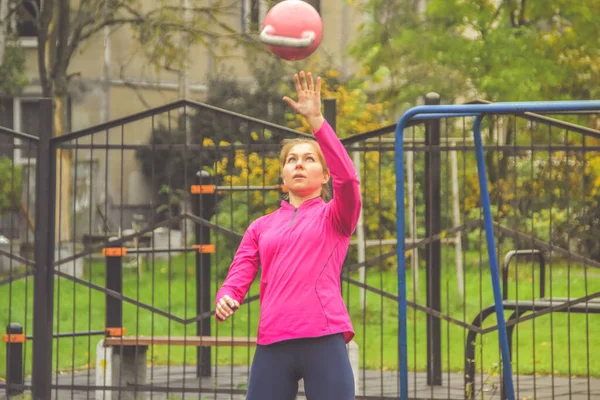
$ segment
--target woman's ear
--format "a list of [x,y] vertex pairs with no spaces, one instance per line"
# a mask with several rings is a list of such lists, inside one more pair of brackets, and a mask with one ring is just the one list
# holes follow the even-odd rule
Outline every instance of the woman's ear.
[[326,173],[326,175],[325,173],[322,181],[322,184],[326,184],[328,183],[330,178],[330,174],[328,173]]

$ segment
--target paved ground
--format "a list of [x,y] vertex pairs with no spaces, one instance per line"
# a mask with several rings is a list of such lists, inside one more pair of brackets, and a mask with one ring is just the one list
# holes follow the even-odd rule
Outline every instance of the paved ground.
[[[151,387],[155,389],[142,394],[138,393],[137,399],[168,400],[242,400],[248,373],[248,367],[220,367],[213,371],[213,376],[199,379],[195,375],[195,367],[182,367],[178,366],[168,367],[161,366],[148,368],[148,380],[152,382]],[[593,379],[554,377],[544,377],[520,376],[514,381],[517,399],[561,399],[585,400],[600,399],[600,379]],[[111,396],[109,391],[85,391],[83,387],[95,385],[95,370],[91,370],[71,375],[57,375],[53,383],[61,388],[53,391],[53,399],[65,399],[78,400],[89,399],[120,400],[133,399],[133,392],[114,392]],[[409,396],[414,399],[464,399],[462,374],[444,374],[442,386],[432,387],[427,385],[425,373],[411,373],[409,377]],[[398,374],[394,372],[367,370],[359,373],[360,388],[357,399],[388,399],[399,398],[398,383]],[[477,399],[500,399],[498,382],[497,378],[482,377],[485,384],[482,389],[481,383],[482,378],[477,376]],[[216,385],[220,389],[232,390],[237,393],[214,393]],[[305,400],[301,381],[299,400]],[[3,392],[0,399],[7,399]]]

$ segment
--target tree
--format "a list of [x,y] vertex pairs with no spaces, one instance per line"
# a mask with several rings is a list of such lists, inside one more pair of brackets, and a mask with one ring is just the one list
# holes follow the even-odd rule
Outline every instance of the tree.
[[25,67],[25,56],[17,44],[15,32],[11,28],[10,22],[12,15],[11,9],[12,3],[10,0],[0,0],[0,93],[6,95],[11,96],[20,93],[23,88],[27,83],[27,78],[24,71]]
[[[190,47],[198,45],[216,46],[221,38],[235,44],[248,38],[238,34],[225,22],[232,5],[226,1],[216,0],[208,2],[197,0],[189,0],[190,7],[177,6],[175,2],[164,0],[147,1],[139,0],[92,0],[75,2],[70,0],[44,0],[34,19],[37,29],[38,46],[37,50],[39,75],[43,96],[54,100],[54,135],[59,136],[65,134],[68,96],[70,84],[77,73],[69,68],[74,55],[91,38],[101,33],[105,27],[115,28],[124,27],[131,29],[149,61],[157,69],[177,70],[184,64]],[[69,204],[71,191],[71,152],[62,149],[57,157],[61,172],[61,193],[56,196],[62,200],[59,206],[62,218],[56,228],[61,235],[60,240],[70,240],[70,213],[72,208]]]
[[499,1],[461,0],[428,0],[424,14],[418,11],[413,0],[368,0],[363,6],[368,19],[359,29],[359,34],[350,52],[376,77],[384,76],[390,85],[384,90],[385,96],[399,108],[414,104],[418,96],[431,91],[439,92],[444,100],[451,102],[459,96],[484,98],[493,101],[584,99],[598,98],[600,90],[593,82],[600,65],[600,45],[596,38],[600,23],[595,17],[600,11],[600,3],[595,0],[572,2],[557,0],[534,2],[522,0]]
[[0,157],[0,215],[12,212],[18,212],[20,211],[19,207],[21,203],[21,181],[22,183],[21,167],[15,166],[10,158],[6,157]]

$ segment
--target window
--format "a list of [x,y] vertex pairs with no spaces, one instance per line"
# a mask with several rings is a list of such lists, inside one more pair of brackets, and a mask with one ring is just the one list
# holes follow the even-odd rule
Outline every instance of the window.
[[[276,4],[284,0],[241,0],[241,24],[242,32],[249,33],[257,33],[261,29],[265,17],[268,11]],[[320,15],[321,11],[320,7],[321,1],[319,0],[303,0],[312,5]]]
[[[37,99],[19,98],[4,98],[0,100],[0,126],[37,136],[39,128],[39,102]],[[22,141],[11,136],[2,134],[0,137],[0,156],[7,156],[14,160],[16,164],[21,164],[34,163],[37,149],[35,144],[29,146],[27,141]]]
[[258,33],[265,18],[266,14],[272,5],[269,3],[275,3],[264,0],[242,0],[241,5],[241,22],[242,32],[247,33]]
[[24,38],[37,37],[38,32],[36,23],[40,10],[41,4],[41,0],[24,0],[18,9],[16,15],[16,27],[19,37]]
[[[0,101],[0,126],[12,129],[13,125],[13,99],[3,98]],[[0,134],[0,157],[8,157],[13,158],[13,136],[5,134]]]
[[319,0],[303,0],[306,2],[312,5],[316,10],[320,15],[321,13],[321,9],[320,4],[321,6],[321,1]]

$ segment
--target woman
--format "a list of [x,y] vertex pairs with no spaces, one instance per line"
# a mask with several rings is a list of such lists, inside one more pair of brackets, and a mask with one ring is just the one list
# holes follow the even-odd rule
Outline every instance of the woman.
[[[322,117],[320,96],[321,80],[317,77],[315,85],[311,74],[302,71],[294,77],[298,99],[282,98],[296,111],[306,118],[312,129],[316,141],[308,139],[295,139],[283,144],[281,155],[283,184],[288,188],[289,199],[282,201],[279,209],[254,221],[246,231],[233,260],[227,277],[217,294],[216,317],[222,322],[237,310],[261,265],[260,294],[261,308],[256,350],[251,368],[247,400],[292,400],[296,398],[299,379],[303,378],[307,400],[354,400],[354,380],[345,345],[354,337],[353,327],[341,295],[340,276],[343,262],[360,213],[361,203],[358,178],[350,158],[331,127]],[[333,200],[326,202],[326,186],[331,176],[333,180]]]

